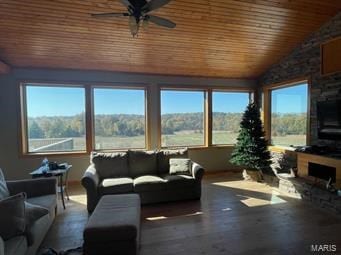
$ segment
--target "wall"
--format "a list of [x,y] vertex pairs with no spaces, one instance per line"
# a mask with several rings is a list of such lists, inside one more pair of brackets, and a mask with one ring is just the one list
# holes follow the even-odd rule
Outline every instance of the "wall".
[[[159,96],[157,85],[161,85],[168,86],[172,85],[215,86],[222,86],[240,88],[248,88],[256,86],[256,80],[217,79],[186,77],[148,75],[91,71],[57,70],[31,69],[13,69],[10,74],[0,76],[0,166],[4,171],[7,178],[12,179],[29,178],[29,172],[39,166],[43,157],[23,157],[19,155],[19,146],[20,142],[19,131],[19,86],[20,81],[45,81],[85,83],[120,83],[124,84],[141,83],[151,85],[151,130],[158,130],[158,114]],[[196,149],[190,150],[189,155],[192,159],[203,165],[209,171],[223,170],[235,168],[229,164],[228,159],[232,149],[231,147],[222,147],[218,148],[212,147],[210,148]],[[70,175],[70,180],[79,180],[89,163],[89,155],[84,156],[49,156],[49,159],[59,162],[67,162],[73,165]],[[157,148],[158,135],[157,132],[152,132],[151,143],[153,148]]]
[[320,44],[335,37],[341,36],[341,13],[338,13],[335,17],[325,24],[317,31],[312,34],[302,43],[297,47],[286,57],[277,64],[268,69],[259,79],[259,83],[262,85],[266,85],[283,82],[302,77],[309,77],[311,80],[311,89],[310,116],[311,144],[325,144],[329,142],[325,140],[319,140],[317,136],[317,127],[316,104],[317,100],[324,100],[328,98],[332,98],[341,97],[341,73],[330,75],[322,76],[320,70],[321,61],[320,56]]

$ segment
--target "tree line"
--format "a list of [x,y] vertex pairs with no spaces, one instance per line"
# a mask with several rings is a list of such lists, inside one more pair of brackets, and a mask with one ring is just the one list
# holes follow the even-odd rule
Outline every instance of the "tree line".
[[[28,118],[28,126],[29,138],[54,138],[77,137],[85,136],[85,114],[74,115],[76,116],[34,117]],[[95,115],[95,135],[104,137],[117,136],[137,136],[145,134],[145,118],[143,115],[125,114],[114,114],[110,115],[105,114],[101,115]],[[203,132],[203,113],[175,113],[173,114],[166,114],[162,115],[161,120],[162,133],[171,135],[177,132],[184,131]],[[272,125],[273,135],[304,134],[306,127],[306,114],[272,114]],[[242,113],[229,113],[213,112],[213,130],[218,131],[227,131],[233,133],[237,133],[239,129]]]

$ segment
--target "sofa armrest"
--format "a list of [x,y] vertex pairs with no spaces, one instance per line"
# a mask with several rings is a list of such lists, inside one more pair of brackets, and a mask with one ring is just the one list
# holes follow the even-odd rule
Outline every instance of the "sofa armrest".
[[94,187],[96,190],[99,184],[100,179],[98,174],[94,165],[90,165],[86,170],[83,176],[81,181],[84,188],[88,189],[93,189]]
[[200,181],[202,178],[204,174],[204,172],[205,172],[203,167],[197,163],[196,162],[192,162],[192,175],[196,180]]
[[94,165],[92,163],[86,170],[81,180],[82,186],[86,189],[87,195],[87,208],[89,212],[92,212],[97,204],[99,198],[98,191],[98,187],[100,182],[100,178],[98,174]]
[[4,241],[0,235],[0,255],[5,255],[5,245]]
[[26,179],[24,180],[7,181],[7,186],[11,195],[13,195],[17,194],[21,192],[25,192],[28,198],[40,196],[53,194],[57,194],[57,180],[54,176],[50,178]]

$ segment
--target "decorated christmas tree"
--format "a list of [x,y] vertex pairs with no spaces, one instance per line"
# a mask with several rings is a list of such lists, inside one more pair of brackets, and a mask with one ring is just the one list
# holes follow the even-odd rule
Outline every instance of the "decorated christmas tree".
[[256,171],[271,172],[270,165],[271,164],[270,157],[270,153],[267,148],[267,142],[264,136],[265,135],[260,117],[260,113],[258,108],[256,104],[250,103],[247,107],[243,115],[242,120],[240,124],[240,128],[236,144],[230,160],[231,163],[240,166],[244,167],[247,171]]

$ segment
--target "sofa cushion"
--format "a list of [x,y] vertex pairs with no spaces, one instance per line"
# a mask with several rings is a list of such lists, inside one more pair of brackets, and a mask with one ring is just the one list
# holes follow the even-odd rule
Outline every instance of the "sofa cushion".
[[134,190],[135,192],[154,191],[161,190],[166,188],[165,183],[166,185],[166,181],[162,178],[158,176],[148,175],[144,175],[146,176],[141,176],[134,179]]
[[156,152],[152,151],[130,151],[128,152],[129,156],[129,170],[130,176],[134,178],[139,176],[148,175],[153,175],[157,174],[157,157]]
[[108,178],[103,180],[99,187],[99,193],[103,195],[112,194],[122,193],[126,193],[133,192],[133,179],[126,177],[128,178]]
[[25,214],[25,204],[24,204],[26,197],[24,193],[20,193],[9,197],[0,201],[0,210],[1,214],[0,221],[0,235],[5,241],[17,236],[25,234],[24,233],[26,225]]
[[48,209],[51,215],[54,211],[57,205],[57,200],[55,194],[47,195],[35,197],[28,198],[27,201],[28,202],[32,204],[37,205],[44,208]]
[[16,237],[9,239],[11,240],[6,241],[5,246],[5,254],[8,255],[25,255],[27,251],[28,247],[27,240],[25,236],[21,235]]
[[0,200],[4,199],[5,198],[9,197],[10,194],[8,189],[7,186],[3,173],[1,167],[0,169]]
[[97,153],[93,152],[92,155],[92,163],[94,164],[97,171],[101,179],[109,178],[124,177],[128,177],[129,175],[128,160],[128,156],[126,152],[110,153]]
[[179,188],[183,187],[187,187],[195,185],[195,178],[191,177],[193,176],[185,175],[162,175],[163,179],[165,180],[167,185],[166,188],[169,189]]
[[170,158],[169,162],[170,166],[170,174],[184,174],[191,175],[191,160],[187,158]]
[[157,158],[158,174],[169,174],[169,169],[170,167],[169,162],[170,158],[187,158],[188,156],[188,150],[186,149],[181,149],[177,150],[162,150],[157,153]]

